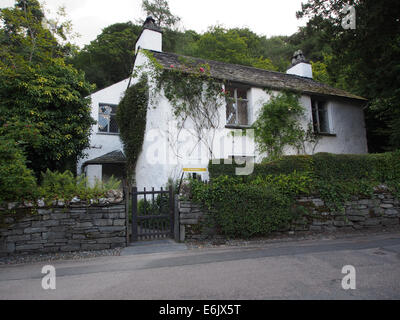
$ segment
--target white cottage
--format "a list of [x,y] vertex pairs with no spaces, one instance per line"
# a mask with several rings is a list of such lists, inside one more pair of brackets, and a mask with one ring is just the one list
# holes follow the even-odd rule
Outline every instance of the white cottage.
[[[306,111],[305,125],[312,123],[315,131],[322,137],[317,145],[307,147],[307,153],[325,152],[341,154],[362,154],[368,152],[363,108],[366,103],[366,99],[312,80],[312,65],[305,59],[301,51],[297,51],[293,58],[292,65],[286,73],[274,72],[256,68],[194,58],[189,58],[197,64],[209,64],[211,76],[225,83],[225,90],[231,93],[232,98],[224,101],[224,107],[220,108],[218,130],[213,133],[212,157],[224,159],[234,156],[244,160],[252,159],[259,162],[265,155],[258,153],[251,135],[243,136],[232,136],[231,132],[237,129],[243,130],[250,127],[255,120],[260,109],[272,96],[285,89],[295,90],[301,93],[300,101]],[[186,132],[178,132],[172,107],[167,99],[162,95],[156,100],[152,100],[149,104],[143,150],[139,158],[136,169],[136,182],[139,189],[165,186],[169,179],[176,180],[180,178],[184,169],[203,169],[202,177],[208,179],[207,167],[211,156],[206,145],[190,134],[193,125],[189,122],[185,123]],[[115,116],[117,106],[125,91],[135,80],[126,79],[91,95],[92,103],[92,117],[98,122],[93,127],[90,149],[86,150],[87,157],[78,162],[78,172],[85,172],[91,182],[97,179],[106,179],[112,174],[122,179],[125,159]],[[149,50],[160,65],[167,69],[180,66],[182,59],[178,54],[162,52],[162,32],[155,24],[150,16],[144,24],[142,32],[137,41],[134,71],[148,66],[148,58],[139,49]],[[287,149],[286,154],[294,154],[295,150]]]

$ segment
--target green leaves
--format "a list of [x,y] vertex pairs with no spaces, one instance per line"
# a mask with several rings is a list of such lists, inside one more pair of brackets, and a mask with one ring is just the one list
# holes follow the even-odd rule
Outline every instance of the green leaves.
[[224,236],[235,238],[248,238],[258,236],[265,236],[274,231],[280,231],[288,228],[292,219],[290,208],[291,202],[289,197],[282,193],[272,185],[251,185],[241,182],[236,178],[224,176],[220,176],[212,181],[210,184],[204,184],[195,180],[191,181],[193,200],[203,205],[211,213],[206,223],[216,228]]
[[279,159],[283,154],[284,147],[291,146],[299,150],[305,145],[303,144],[312,138],[307,136],[307,131],[302,126],[300,122],[304,116],[305,111],[299,102],[297,94],[289,93],[279,93],[277,97],[272,97],[268,103],[264,104],[258,118],[254,124],[256,141],[258,145],[260,152],[267,153],[270,160]]
[[135,51],[135,42],[141,30],[140,26],[134,25],[130,22],[125,23],[117,23],[109,26],[103,29],[102,33],[97,36],[97,38],[87,45],[73,57],[67,60],[73,64],[75,68],[79,69],[85,72],[87,81],[96,84],[96,89],[99,90],[129,77],[132,71],[133,67]]
[[[337,0],[328,1],[308,0],[302,7],[302,11],[298,13],[299,17],[306,16],[310,19],[307,26],[307,30],[316,30],[322,35],[323,43],[330,47],[330,58],[325,61],[330,80],[338,86],[353,93],[369,99],[369,105],[366,111],[366,121],[368,134],[369,150],[373,152],[381,152],[395,149],[400,147],[400,139],[398,139],[400,130],[400,114],[398,107],[400,103],[399,78],[400,58],[400,25],[398,19],[400,15],[400,7],[391,0],[376,1],[372,0],[357,1]],[[345,30],[342,25],[342,21],[348,13],[342,11],[348,4],[354,6],[356,17],[356,28]]]
[[144,135],[146,127],[146,120],[149,97],[149,89],[147,79],[147,77],[142,76],[138,82],[127,89],[123,98],[118,106],[116,119],[120,130],[120,135],[124,148],[125,155],[127,158],[127,175],[128,183],[131,183],[134,177],[136,164],[137,161],[142,149],[144,139]]
[[54,27],[51,31],[45,27],[46,18],[40,4],[35,0],[18,0],[14,8],[0,9],[0,19],[2,26],[0,30],[0,75],[0,130],[9,138],[15,140],[25,152],[29,168],[33,169],[37,177],[48,168],[53,170],[75,167],[76,160],[89,145],[90,126],[95,123],[90,116],[90,101],[86,98],[93,88],[85,80],[83,74],[64,62],[64,56],[68,50],[64,45],[58,42],[57,37],[65,38],[65,33],[68,29],[68,23],[62,24],[53,20]]
[[262,45],[259,37],[248,29],[225,29],[219,26],[211,27],[205,34],[201,35],[195,46],[194,56],[203,58],[213,60],[236,64],[252,66],[259,68],[276,71],[277,69],[270,60],[265,57],[262,53]]
[[12,139],[8,139],[2,135],[0,135],[0,205],[4,202],[31,200],[36,196],[36,180],[33,171],[26,167],[26,158],[18,144],[19,143]]

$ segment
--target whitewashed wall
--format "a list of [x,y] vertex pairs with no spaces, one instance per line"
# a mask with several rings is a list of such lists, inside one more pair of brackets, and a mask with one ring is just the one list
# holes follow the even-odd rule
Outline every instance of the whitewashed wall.
[[[167,99],[162,94],[156,99],[151,99],[149,103],[143,149],[139,157],[136,169],[136,183],[139,189],[166,186],[169,179],[180,180],[183,168],[207,168],[210,157],[205,156],[206,146],[193,141],[190,155],[184,152],[183,145],[193,137],[178,132],[177,123],[173,115],[172,107]],[[314,152],[347,153],[358,154],[367,153],[367,145],[364,116],[362,108],[352,102],[335,99],[328,101],[332,132],[337,136],[323,137]],[[257,162],[261,161],[266,155],[259,154],[253,145],[244,149],[239,148],[243,140],[249,137],[230,137],[231,129],[226,129],[226,108],[221,106],[220,113],[221,120],[219,129],[215,136],[213,152],[214,158],[226,158],[233,155],[248,156],[254,156]],[[78,163],[78,171],[83,162],[100,156],[118,149],[122,149],[122,145],[118,135],[106,135],[98,133],[97,125],[94,125],[91,140],[91,149],[87,150],[89,156]],[[99,103],[105,103],[118,104],[128,85],[127,79],[92,95],[92,117],[97,121]],[[249,107],[249,122],[253,123],[257,118],[262,105],[270,100],[271,95],[278,95],[277,91],[267,92],[259,88],[252,88],[248,91]],[[311,106],[311,100],[310,96],[302,95],[300,101],[307,111],[303,124],[305,128],[312,119]],[[135,68],[146,65],[147,59],[143,54],[139,53],[135,63]],[[284,153],[288,154],[297,154],[294,149],[288,148]],[[193,124],[188,121],[184,124],[186,129],[192,128]],[[208,179],[208,173],[202,173],[204,179]],[[187,162],[181,162],[182,157],[186,158]],[[307,151],[311,153],[312,148],[310,145]],[[198,152],[202,153],[202,157],[198,156]],[[146,72],[146,66],[142,70]],[[179,137],[181,142],[176,141]],[[138,80],[133,80],[132,84]]]
[[[91,106],[91,116],[96,122],[96,124],[92,126],[92,133],[90,139],[90,148],[84,151],[88,155],[84,158],[79,160],[77,166],[78,174],[82,174],[82,165],[87,161],[101,156],[116,150],[122,150],[122,144],[118,134],[107,134],[99,132],[97,123],[98,119],[99,103],[119,104],[128,85],[129,79],[126,79],[111,86],[94,93],[90,97],[92,101]],[[88,174],[89,180],[91,179],[91,174]]]

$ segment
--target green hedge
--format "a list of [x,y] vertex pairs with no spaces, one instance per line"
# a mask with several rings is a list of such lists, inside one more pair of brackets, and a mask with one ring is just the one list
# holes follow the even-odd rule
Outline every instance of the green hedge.
[[[251,180],[257,177],[262,176],[286,174],[290,174],[294,172],[308,172],[321,179],[327,180],[338,179],[346,180],[361,179],[372,179],[377,181],[384,182],[400,179],[400,152],[394,152],[392,153],[357,155],[340,155],[325,153],[321,153],[311,156],[285,156],[280,160],[258,164],[254,164],[254,171],[252,175],[241,178],[244,180]],[[213,179],[219,176],[235,176],[235,170],[238,165],[223,164],[225,160],[220,160],[221,164],[213,164],[210,162],[209,166],[210,178]]]
[[200,204],[210,213],[209,223],[221,234],[229,237],[244,238],[267,235],[273,231],[289,228],[294,217],[292,213],[291,206],[299,195],[315,195],[324,200],[327,210],[338,212],[344,212],[344,204],[354,196],[368,197],[372,195],[376,186],[382,183],[387,184],[392,192],[400,197],[400,152],[393,153],[362,155],[337,155],[325,153],[320,153],[313,156],[286,156],[278,161],[255,164],[254,174],[247,176],[235,176],[235,170],[237,166],[224,164],[216,165],[210,164],[209,168],[211,180],[208,185],[197,181],[191,181],[191,188],[192,200]]
[[247,238],[266,235],[274,231],[286,230],[292,220],[292,216],[290,210],[291,203],[290,198],[282,194],[277,188],[269,187],[261,187],[257,185],[249,185],[239,182],[234,177],[222,176],[215,179],[212,184],[206,185],[196,180],[192,181],[193,200],[203,205],[212,214],[208,216],[207,225],[216,228],[219,234],[229,237],[236,238]]

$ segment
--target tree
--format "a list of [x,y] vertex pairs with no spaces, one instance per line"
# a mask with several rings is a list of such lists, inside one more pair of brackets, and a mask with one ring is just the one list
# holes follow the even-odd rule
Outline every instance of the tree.
[[[85,81],[83,73],[64,63],[65,47],[57,41],[56,35],[63,33],[62,27],[57,27],[55,32],[45,28],[45,16],[37,0],[18,0],[13,8],[1,9],[0,14],[1,27],[0,32],[0,48],[7,46],[7,50],[0,50],[0,129],[12,140],[25,142],[19,144],[20,149],[25,151],[28,162],[28,167],[33,169],[36,175],[40,177],[40,172],[48,168],[52,170],[62,170],[75,167],[76,160],[89,145],[89,138],[91,126],[94,122],[90,114],[90,101],[86,98],[92,89],[89,83]],[[31,128],[36,136],[34,140],[28,139],[21,127]]]
[[133,24],[130,22],[125,23],[117,23],[104,28],[101,33],[96,39],[86,46],[72,58],[68,60],[75,68],[85,71],[86,79],[91,83],[97,84],[95,88],[99,90],[129,77],[133,69],[135,50],[135,43],[137,38],[141,31],[141,27]]
[[[142,8],[145,13],[149,16],[151,15],[155,20],[158,25],[163,28],[169,29],[173,29],[177,24],[180,20],[180,18],[172,14],[169,7],[168,1],[164,0],[142,0]],[[140,22],[143,23],[143,21]]]
[[[324,40],[332,47],[332,58],[327,67],[328,72],[332,80],[346,89],[369,99],[369,104],[366,110],[366,118],[369,147],[370,151],[376,152],[400,147],[400,88],[400,80],[399,76],[400,64],[400,7],[395,0],[384,0],[380,1],[368,0],[361,1],[357,0],[334,0],[328,1],[310,0],[304,3],[298,17],[310,16],[309,26],[320,29],[324,36]],[[347,4],[353,5],[356,13],[356,22],[355,29],[343,29],[343,23],[348,19],[348,11],[343,11]]]
[[[215,26],[210,28],[207,32],[200,36],[200,37],[196,44],[196,48],[194,54],[196,57],[236,64],[247,65],[272,70],[277,70],[270,60],[260,55],[258,48],[253,44],[258,42],[256,35],[252,33],[247,29],[225,29],[219,26]],[[248,34],[251,34],[251,38],[247,37]]]

